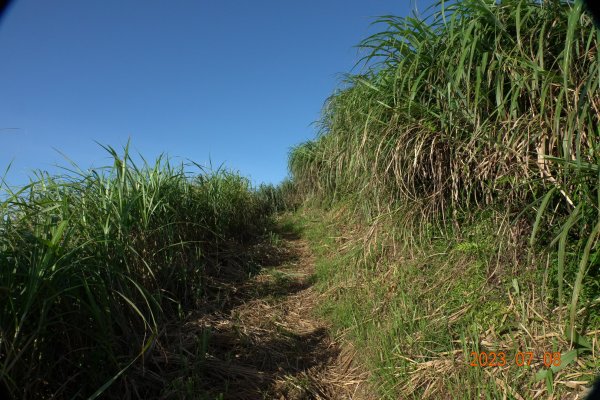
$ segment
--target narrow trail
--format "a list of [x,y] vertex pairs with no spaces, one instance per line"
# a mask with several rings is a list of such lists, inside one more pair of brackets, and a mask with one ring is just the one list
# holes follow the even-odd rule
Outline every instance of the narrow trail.
[[306,241],[294,233],[283,231],[280,246],[283,256],[239,287],[235,291],[228,300],[229,308],[206,316],[193,324],[203,326],[210,334],[207,354],[215,355],[205,360],[205,367],[211,383],[211,393],[224,393],[223,399],[288,399],[292,400],[311,399],[369,399],[366,383],[367,375],[353,364],[354,352],[350,344],[341,342],[332,336],[328,324],[314,315],[320,296],[313,286],[315,261]]

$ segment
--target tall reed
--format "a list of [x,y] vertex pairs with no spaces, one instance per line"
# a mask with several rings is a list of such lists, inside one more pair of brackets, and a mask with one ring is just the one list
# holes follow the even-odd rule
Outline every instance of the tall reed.
[[[531,244],[558,245],[558,273],[559,301],[564,295],[564,279],[575,285],[571,294],[570,323],[572,330],[590,259],[596,263],[600,193],[599,142],[600,88],[599,37],[590,17],[584,13],[580,2],[557,0],[466,0],[454,2],[441,1],[426,12],[424,18],[385,16],[375,22],[382,30],[361,42],[366,67],[360,74],[348,75],[343,86],[326,101],[321,122],[322,129],[317,139],[300,145],[291,151],[289,162],[294,181],[303,193],[327,200],[358,198],[354,205],[359,214],[371,219],[384,213],[400,211],[408,231],[422,233],[433,228],[439,233],[458,226],[484,208],[492,208],[526,220],[533,231]],[[575,255],[564,261],[567,245]]]
[[219,273],[248,274],[243,262],[226,264],[240,271],[223,271],[222,260],[235,258],[234,249],[263,233],[269,218],[262,201],[256,196],[247,179],[223,170],[203,172],[194,177],[187,174],[183,165],[175,166],[166,157],[160,157],[153,163],[135,163],[127,150],[120,156],[112,147],[105,147],[113,159],[113,166],[86,171],[73,167],[60,177],[38,172],[29,184],[16,192],[4,188],[7,198],[0,203],[0,385],[15,398],[89,398],[105,392],[134,363],[142,363],[145,356],[154,345],[165,322],[203,302],[207,276]]

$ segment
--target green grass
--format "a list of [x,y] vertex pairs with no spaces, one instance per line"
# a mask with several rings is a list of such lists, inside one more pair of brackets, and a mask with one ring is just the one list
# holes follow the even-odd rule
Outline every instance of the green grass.
[[[399,229],[391,220],[379,219],[376,223],[360,228],[350,228],[351,217],[341,217],[336,207],[328,212],[312,208],[304,208],[289,218],[300,226],[317,257],[317,287],[325,295],[319,311],[358,348],[358,359],[371,373],[371,383],[379,398],[455,398],[459,399],[517,397],[532,398],[536,390],[561,398],[573,390],[561,384],[548,384],[536,377],[546,369],[542,363],[543,352],[560,352],[564,358],[569,352],[570,344],[555,313],[548,308],[548,299],[539,297],[544,275],[536,271],[513,270],[509,261],[520,248],[505,242],[504,253],[498,263],[499,248],[491,215],[481,215],[475,224],[463,227],[464,238],[431,237],[426,247],[390,250],[395,231]],[[598,365],[590,352],[581,348],[579,363],[584,363],[585,368],[571,362],[555,375],[556,380],[564,380],[567,373],[572,379],[590,382]],[[510,363],[504,368],[469,367],[472,351],[505,351]],[[391,234],[387,239],[378,239],[378,246],[370,251],[364,244],[364,234],[374,229]],[[535,358],[532,366],[518,367],[513,360],[517,352],[534,351]],[[594,323],[586,324],[589,329],[594,329]]]
[[[317,137],[291,150],[288,162],[296,192],[301,193],[305,206],[318,212],[335,213],[330,220],[337,230],[333,241],[319,239],[327,227],[313,227],[306,237],[320,244],[314,249],[321,258],[320,280],[331,302],[325,306],[332,320],[362,341],[367,359],[379,361],[373,367],[383,394],[393,398],[406,386],[418,396],[453,395],[461,388],[472,391],[466,397],[478,395],[495,398],[496,389],[509,396],[530,396],[532,387],[559,397],[567,389],[555,379],[566,375],[564,371],[539,372],[538,379],[529,372],[513,371],[506,375],[473,369],[446,371],[447,378],[440,382],[419,369],[429,356],[462,349],[457,343],[489,336],[498,345],[544,348],[558,347],[566,359],[577,353],[586,365],[572,371],[571,378],[586,381],[599,366],[588,358],[590,348],[578,342],[598,321],[598,236],[600,232],[600,161],[598,150],[600,103],[599,35],[579,1],[469,0],[457,2],[440,1],[420,17],[382,16],[374,23],[380,30],[358,45],[364,55],[359,73],[347,75],[342,86],[325,103]],[[535,338],[534,331],[556,333],[556,343]],[[429,326],[442,320],[422,321],[443,312],[452,324]],[[521,324],[518,337],[510,337],[509,316]],[[418,386],[411,374],[431,383]],[[430,364],[443,370],[446,363]],[[342,252],[331,260],[326,254]],[[528,330],[531,339],[519,337]],[[474,346],[464,344],[463,353]]]
[[[288,159],[292,179],[277,187],[266,184],[254,190],[243,176],[221,170],[190,176],[164,158],[138,165],[108,146],[114,165],[86,172],[74,167],[62,177],[39,172],[28,185],[13,193],[8,187],[0,208],[0,383],[17,398],[86,397],[124,392],[150,398],[161,390],[136,386],[135,377],[153,369],[148,360],[160,343],[163,325],[220,293],[210,285],[216,279],[242,279],[257,268],[245,248],[260,235],[268,234],[271,213],[305,206],[283,225],[308,238],[317,257],[316,280],[325,297],[321,312],[358,344],[359,356],[373,374],[373,385],[382,398],[519,398],[532,398],[536,391],[559,399],[571,390],[564,382],[588,381],[600,365],[590,355],[598,350],[594,330],[600,318],[598,277],[600,221],[600,161],[598,149],[600,102],[599,35],[580,3],[562,0],[468,0],[438,3],[421,17],[384,16],[375,21],[380,31],[360,43],[364,56],[360,73],[347,75],[342,87],[325,102],[318,138],[293,148]],[[484,369],[468,367],[470,352],[499,350],[512,354],[519,351],[560,352],[565,364],[550,370],[538,362],[527,368]],[[200,390],[201,379],[173,383],[182,394]],[[272,232],[267,240],[276,246],[281,238]]]
[[0,384],[13,398],[93,398],[101,394],[121,397],[125,392],[146,398],[159,395],[160,391],[150,385],[138,387],[128,373],[135,369],[135,376],[153,370],[152,355],[161,342],[166,323],[184,317],[189,310],[199,308],[216,293],[210,282],[216,279],[244,279],[254,267],[247,248],[270,227],[271,204],[253,189],[247,179],[225,170],[201,171],[195,176],[187,174],[183,165],[175,166],[165,157],[158,158],[155,163],[134,164],[126,148],[123,155],[106,146],[114,162],[112,166],[85,171],[73,166],[60,177],[37,172],[30,184],[16,191],[3,187],[5,198],[0,205]]

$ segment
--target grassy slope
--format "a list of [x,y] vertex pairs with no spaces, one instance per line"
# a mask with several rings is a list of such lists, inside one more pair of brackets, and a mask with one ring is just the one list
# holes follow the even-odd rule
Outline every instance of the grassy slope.
[[[522,247],[519,243],[505,243],[499,248],[496,233],[499,221],[492,221],[489,216],[481,216],[476,223],[462,228],[462,237],[451,240],[447,237],[434,238],[422,247],[403,247],[397,240],[397,221],[381,219],[370,224],[359,224],[345,217],[345,209],[339,206],[327,211],[306,207],[292,218],[303,227],[317,257],[317,281],[327,299],[320,310],[359,347],[359,355],[372,373],[373,386],[382,398],[454,398],[461,399],[484,398],[531,398],[540,393],[546,398],[573,398],[593,377],[600,365],[590,351],[583,351],[578,359],[551,376],[539,379],[536,375],[547,369],[543,363],[544,353],[561,352],[563,360],[571,348],[564,331],[565,315],[548,303],[544,270],[518,268]],[[507,359],[507,367],[469,367],[472,351],[505,352]],[[580,312],[595,320],[587,324],[585,340],[597,349],[597,314],[590,305]],[[534,352],[531,365],[517,366],[515,359],[517,352]]]
[[[378,21],[383,30],[361,43],[371,67],[361,75],[349,75],[345,87],[332,95],[325,106],[319,138],[296,147],[290,154],[290,167],[298,193],[302,193],[315,246],[327,249],[321,256],[320,278],[331,301],[324,310],[361,343],[383,395],[438,398],[444,396],[497,398],[500,393],[515,398],[549,394],[560,399],[597,371],[598,284],[600,209],[598,141],[600,110],[598,36],[588,16],[583,13],[580,4],[566,1],[467,0],[454,3],[440,2],[424,19],[387,16]],[[469,368],[471,351],[505,351],[509,365],[503,368]],[[515,367],[515,353],[535,352],[531,367]],[[544,353],[560,353],[561,365],[550,370],[543,365]]]

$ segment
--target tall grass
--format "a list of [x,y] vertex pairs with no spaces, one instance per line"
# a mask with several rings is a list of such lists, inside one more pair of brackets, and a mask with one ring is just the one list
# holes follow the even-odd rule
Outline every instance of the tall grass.
[[298,147],[292,153],[289,166],[299,182],[316,178],[315,185],[334,195],[361,190],[417,203],[434,217],[445,216],[451,208],[465,209],[473,204],[496,202],[499,195],[513,203],[515,196],[539,195],[540,188],[558,186],[567,203],[573,202],[576,171],[593,167],[598,103],[598,64],[595,57],[597,36],[589,18],[581,12],[581,7],[560,1],[502,1],[467,0],[450,4],[440,3],[425,20],[387,16],[376,21],[385,30],[366,39],[360,46],[370,52],[365,58],[372,65],[364,74],[347,76],[347,86],[328,100],[322,121],[323,135],[316,141]]
[[278,213],[281,212],[295,209],[301,201],[292,181],[288,179],[286,179],[276,186],[272,184],[261,184],[256,191],[257,197],[269,208],[266,210],[266,214],[274,212]]
[[600,112],[600,64],[597,58],[598,35],[589,16],[583,13],[581,4],[568,1],[506,0],[502,1],[466,0],[449,3],[442,1],[428,11],[425,18],[384,16],[375,23],[383,29],[361,43],[367,68],[363,74],[347,76],[346,85],[327,100],[322,121],[322,132],[316,140],[299,145],[290,153],[290,170],[301,191],[332,199],[360,195],[359,213],[371,217],[401,209],[416,231],[438,225],[442,230],[453,223],[457,225],[474,210],[489,207],[512,211],[524,211],[534,225],[537,210],[546,193],[552,191],[544,212],[539,214],[537,224],[553,221],[550,234],[557,236],[556,224],[577,208],[579,216],[564,226],[581,225],[581,237],[591,234],[598,214],[598,116]]
[[[340,201],[352,207],[351,213],[374,225],[382,217],[392,215],[400,229],[396,244],[411,246],[436,237],[459,238],[483,214],[493,213],[500,222],[496,232],[498,261],[506,239],[519,242],[521,254],[530,251],[533,257],[516,259],[522,271],[547,263],[546,276],[552,279],[546,288],[548,309],[564,304],[568,295],[567,336],[576,341],[576,332],[585,328],[584,319],[579,319],[582,299],[588,306],[599,292],[591,267],[598,265],[597,237],[600,230],[600,173],[599,140],[600,91],[599,34],[580,2],[557,0],[468,0],[452,2],[440,1],[420,18],[388,15],[375,21],[380,31],[361,42],[363,71],[347,75],[341,88],[325,102],[319,136],[292,149],[288,164],[298,191],[308,198],[327,203]],[[375,225],[363,242],[369,245],[377,241]],[[541,255],[549,250],[550,260]]]
[[[7,198],[0,203],[0,384],[13,398],[89,398],[105,392],[117,381],[127,386],[121,375],[133,364],[143,365],[148,352],[155,346],[164,323],[201,304],[204,298],[207,277],[219,274],[246,275],[249,268],[239,256],[242,246],[263,233],[269,221],[267,208],[246,179],[224,170],[203,172],[193,178],[187,174],[183,165],[176,166],[163,156],[152,163],[135,164],[126,149],[121,156],[112,147],[105,147],[114,160],[112,166],[86,171],[74,167],[61,177],[38,172],[28,185],[15,192],[3,187]],[[124,396],[122,384],[115,393]],[[143,397],[144,387],[134,390]]]

